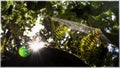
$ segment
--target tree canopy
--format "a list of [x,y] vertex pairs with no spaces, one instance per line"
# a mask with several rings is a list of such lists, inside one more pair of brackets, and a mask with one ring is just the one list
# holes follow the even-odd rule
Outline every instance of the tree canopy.
[[[119,2],[117,1],[67,1],[63,2],[59,1],[1,1],[1,36],[0,34],[1,40],[1,45],[0,49],[2,58],[2,61],[6,60],[13,56],[14,55],[18,54],[19,49],[24,46],[28,48],[29,48],[30,43],[32,46],[33,41],[37,41],[40,42],[45,45],[44,47],[56,48],[67,52],[74,55],[75,56],[82,60],[87,64],[91,66],[119,66],[119,15]],[[37,30],[36,34],[29,33],[35,31],[36,31]],[[36,25],[38,28],[33,30],[33,29]],[[38,48],[42,46],[41,44]]]

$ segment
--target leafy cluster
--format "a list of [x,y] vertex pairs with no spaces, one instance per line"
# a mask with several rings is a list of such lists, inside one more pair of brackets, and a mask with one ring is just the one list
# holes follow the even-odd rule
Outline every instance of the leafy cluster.
[[[36,24],[36,22],[39,15],[42,19],[44,16],[44,19],[45,20],[38,20],[44,23],[41,24],[44,25],[45,29],[40,30],[39,35],[45,41],[52,37],[53,41],[47,43],[51,44],[48,46],[52,47],[50,45],[54,45],[59,47],[59,49],[64,50],[78,57],[83,60],[90,65],[102,66],[106,65],[107,66],[118,66],[118,52],[115,51],[119,48],[119,22],[119,16],[118,5],[119,5],[117,1],[108,2],[104,1],[99,2],[91,1],[67,1],[63,2],[57,1],[11,1],[2,1],[1,4],[1,21],[2,27],[1,25],[2,30],[1,35],[1,45],[0,50],[2,53],[2,60],[6,57],[12,57],[13,54],[17,54],[19,47],[25,44],[26,42],[26,38],[29,42],[30,39],[25,35],[25,31],[31,31],[32,27]],[[81,23],[90,26],[101,29],[103,33],[111,42],[112,46],[114,50],[111,52],[106,51],[110,49],[106,48],[109,46],[105,40],[104,42],[106,43],[102,43],[101,38],[102,40],[101,34],[100,34],[98,29],[93,30],[91,34],[87,34],[83,32],[75,31],[77,30],[72,30],[68,32],[69,27],[67,27],[63,24],[61,24],[57,21],[53,21],[49,18],[45,18],[47,16],[49,16],[57,18],[64,19]],[[65,37],[67,33],[69,36]]]
[[[80,46],[79,46],[81,54],[81,58],[85,60],[89,62],[88,63],[96,64],[97,61],[98,63],[98,59],[100,62],[99,58],[100,56],[99,47],[101,47],[100,36],[101,36],[98,30],[99,29],[96,29],[91,32],[93,33],[86,35],[88,36],[83,37],[81,41],[80,42]],[[91,62],[94,61],[93,63]],[[91,59],[92,58],[94,59]],[[88,61],[88,60],[89,60],[90,61]]]
[[24,43],[21,42],[23,42],[22,37],[26,36],[24,34],[24,33],[26,30],[30,31],[33,26],[34,26],[36,22],[36,18],[35,11],[31,10],[28,10],[28,9],[25,4],[24,2],[16,2],[12,1],[8,2],[7,1],[3,1],[2,4],[2,10],[1,8],[2,12],[1,10],[2,14],[1,18],[2,20],[1,19],[2,26],[2,30],[5,31],[1,34],[3,35],[1,39],[2,39],[1,44],[2,48],[1,49],[2,53],[4,53],[4,54],[8,52],[12,53],[16,53],[16,52],[19,47],[20,46]]
[[68,30],[68,28],[62,24],[53,31],[55,31],[55,35],[58,40],[62,38],[67,32]]

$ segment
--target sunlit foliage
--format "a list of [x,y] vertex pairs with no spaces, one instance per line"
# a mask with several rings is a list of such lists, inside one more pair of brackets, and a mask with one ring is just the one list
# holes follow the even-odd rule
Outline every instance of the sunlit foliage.
[[[41,29],[35,37],[41,37],[43,41],[49,43],[45,46],[48,47],[57,48],[63,50],[76,56],[83,60],[86,63],[91,66],[95,65],[96,66],[118,66],[118,52],[120,51],[117,51],[119,47],[119,26],[118,5],[119,5],[117,1],[110,2],[102,1],[98,2],[92,1],[66,1],[64,2],[58,1],[12,1],[2,1],[1,4],[1,21],[2,27],[1,25],[2,30],[1,35],[1,45],[0,49],[2,54],[2,60],[8,59],[9,58],[18,53],[19,48],[23,45],[28,47],[28,40],[29,42],[32,38],[25,35],[25,31],[31,31],[33,26],[35,25],[38,17],[40,17],[40,21],[44,23],[38,23],[46,27],[43,29]],[[59,22],[51,20],[51,16],[52,17],[69,20],[70,21],[75,21],[75,22],[96,28],[95,30],[94,30],[89,34],[84,33],[84,31],[82,32],[77,31],[79,30],[72,30],[68,27],[63,24],[65,22]],[[103,39],[101,35],[103,34],[99,33],[98,29],[101,29],[103,33],[110,41],[109,43],[103,40]],[[109,47],[110,43],[113,49],[110,53],[109,51]],[[47,41],[52,38],[52,41]]]
[[[101,61],[100,56],[102,51],[100,51],[100,47],[104,46],[103,47],[104,49],[106,45],[105,44],[103,45],[100,39],[100,35],[101,36],[99,32],[98,33],[98,29],[94,29],[96,30],[93,30],[91,34],[89,34],[83,38],[82,39],[80,43],[79,49],[80,47],[81,58],[87,61],[89,61],[87,62],[94,65],[95,64],[99,64],[102,60]],[[91,59],[92,58],[94,59]],[[94,62],[93,63],[93,61],[94,61]]]

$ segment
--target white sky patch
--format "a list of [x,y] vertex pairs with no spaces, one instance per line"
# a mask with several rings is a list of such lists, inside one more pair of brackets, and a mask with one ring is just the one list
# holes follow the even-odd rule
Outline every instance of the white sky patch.
[[110,33],[110,30],[107,28],[103,29],[108,33]]
[[24,35],[26,35],[30,37],[34,36],[34,35],[42,29],[44,29],[44,26],[39,23],[41,23],[40,20],[41,17],[38,15],[38,18],[37,18],[35,26],[33,27],[31,31],[28,31],[28,30],[24,32]]
[[53,40],[54,39],[50,38],[46,40],[49,42],[49,43],[53,41]]
[[112,44],[109,44],[108,47],[108,51],[110,52],[114,51],[113,50]]
[[99,47],[99,44],[97,44],[97,47]]
[[64,48],[64,46],[61,46],[61,48]]
[[119,49],[117,48],[115,48],[115,52],[119,52]]
[[64,1],[66,0],[62,0],[62,3],[66,2]]
[[112,15],[112,20],[116,19],[115,18],[115,15]]
[[3,33],[3,31],[1,27],[2,27],[0,23],[0,39],[2,37],[1,33]]
[[58,12],[57,11],[53,11],[54,14],[58,15]]
[[67,32],[65,35],[65,37],[66,39],[69,35]]
[[66,38],[62,39],[65,41],[68,39]]
[[57,5],[56,4],[51,7],[53,7],[57,8]]
[[64,40],[62,40],[61,43],[62,45],[64,42]]
[[26,5],[28,4],[24,3],[25,6],[28,6]]
[[112,58],[113,61],[117,56],[118,55],[114,55]]
[[78,30],[77,34],[81,33],[79,32]]
[[69,33],[71,30],[71,28],[69,28],[68,31]]

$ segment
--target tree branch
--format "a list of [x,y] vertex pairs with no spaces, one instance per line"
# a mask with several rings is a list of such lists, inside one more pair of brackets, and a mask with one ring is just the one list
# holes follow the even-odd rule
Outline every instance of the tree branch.
[[77,22],[70,21],[62,19],[56,18],[51,17],[51,20],[54,21],[58,22],[59,24],[63,24],[69,28],[73,30],[75,30],[88,34],[92,33],[93,30],[98,29],[100,31],[98,31],[100,35],[101,33],[101,37],[102,39],[101,40],[106,43],[110,43],[110,41],[102,32],[99,28],[96,28],[92,27],[82,24],[81,24]]

